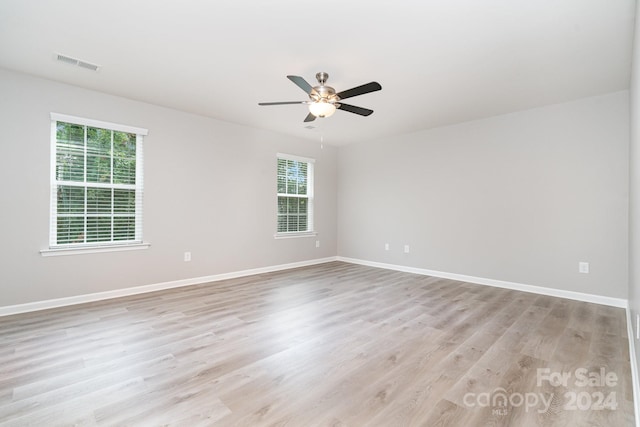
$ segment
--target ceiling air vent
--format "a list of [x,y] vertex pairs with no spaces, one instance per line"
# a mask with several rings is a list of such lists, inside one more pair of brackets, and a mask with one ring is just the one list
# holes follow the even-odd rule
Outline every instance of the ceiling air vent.
[[78,60],[75,59],[64,55],[58,54],[57,55],[57,60],[63,62],[74,65],[77,65],[78,61]]
[[56,56],[56,60],[68,64],[73,65],[93,71],[99,71],[99,66],[95,64],[68,56],[57,53]]
[[82,61],[78,61],[78,66],[84,68],[88,69],[92,71],[97,71],[99,67],[98,66],[98,65]]

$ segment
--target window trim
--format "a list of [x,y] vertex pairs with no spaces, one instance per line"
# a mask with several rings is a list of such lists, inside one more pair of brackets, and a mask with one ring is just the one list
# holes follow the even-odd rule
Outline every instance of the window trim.
[[151,246],[149,242],[141,242],[143,243],[128,244],[111,244],[99,246],[84,246],[62,247],[57,247],[40,250],[40,254],[45,257],[54,256],[61,256],[85,254],[108,252],[115,252],[147,249]]
[[135,226],[139,231],[140,241],[133,241],[119,242],[115,241],[57,245],[53,236],[57,235],[57,191],[58,183],[56,179],[56,170],[57,164],[56,155],[57,137],[56,130],[58,122],[65,122],[83,126],[99,128],[117,132],[132,133],[136,135],[136,192],[142,192],[144,187],[143,178],[143,137],[149,134],[147,129],[114,123],[51,112],[50,117],[51,128],[50,141],[50,196],[48,248],[40,251],[41,256],[71,255],[89,253],[107,252],[144,249],[150,248],[150,244],[142,239],[142,195],[140,195],[139,206],[136,206],[136,220],[141,222]]
[[[276,231],[274,235],[274,239],[282,239],[306,237],[314,237],[318,234],[315,230],[314,214],[315,172],[315,159],[311,158],[283,153],[276,153],[276,159],[290,160],[294,161],[307,163],[311,171],[307,177],[307,194],[305,198],[308,200],[308,224],[310,225],[309,230],[303,231],[280,232]],[[277,192],[277,188],[276,187],[276,229],[277,231],[278,201],[278,197],[285,195]],[[287,197],[296,197],[296,195],[287,195]]]
[[51,121],[62,121],[85,126],[102,128],[122,132],[139,134],[143,136],[148,136],[148,130],[143,128],[136,127],[91,119],[57,113],[50,113]]

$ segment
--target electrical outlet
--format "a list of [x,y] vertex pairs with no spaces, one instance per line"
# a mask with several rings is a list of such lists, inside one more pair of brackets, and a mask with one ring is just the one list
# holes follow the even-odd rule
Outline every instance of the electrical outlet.
[[406,254],[410,253],[410,249],[409,245],[404,245],[404,253],[408,253]]
[[320,241],[318,240],[316,240],[315,245],[316,248],[319,248],[320,246]]
[[589,263],[587,262],[579,262],[579,273],[589,274]]
[[191,260],[191,252],[187,252],[189,251],[185,252],[184,253],[184,261],[186,262],[190,262]]
[[385,251],[389,251],[390,249],[389,243],[385,243],[384,247]]

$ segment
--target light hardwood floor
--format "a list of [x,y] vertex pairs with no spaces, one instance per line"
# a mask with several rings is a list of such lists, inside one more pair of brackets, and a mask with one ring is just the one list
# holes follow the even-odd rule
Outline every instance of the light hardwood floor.
[[[111,300],[0,318],[0,425],[15,426],[93,425],[262,426],[633,426],[632,387],[624,309],[337,262]],[[604,370],[610,382],[593,386],[580,384],[582,369],[593,378]],[[572,376],[561,384],[543,380],[544,372],[554,379],[564,372]],[[618,407],[600,409],[599,403],[615,403]],[[506,407],[497,399],[501,395],[507,399]]]

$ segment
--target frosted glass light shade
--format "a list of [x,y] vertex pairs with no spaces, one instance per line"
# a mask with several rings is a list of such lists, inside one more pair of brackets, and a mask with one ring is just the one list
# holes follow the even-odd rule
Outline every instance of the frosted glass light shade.
[[330,103],[323,101],[313,102],[313,103],[309,104],[309,109],[310,113],[317,117],[328,117],[332,115],[336,110],[336,106]]

